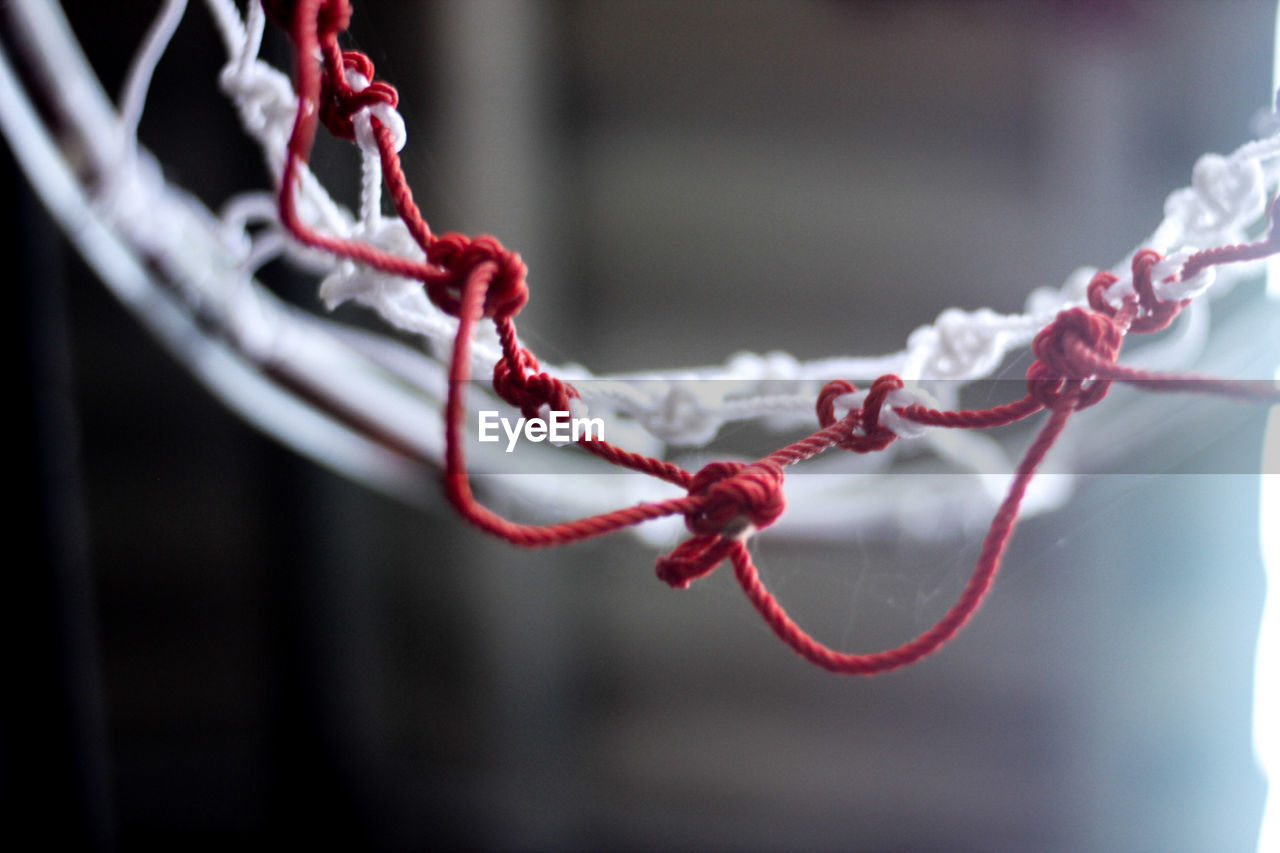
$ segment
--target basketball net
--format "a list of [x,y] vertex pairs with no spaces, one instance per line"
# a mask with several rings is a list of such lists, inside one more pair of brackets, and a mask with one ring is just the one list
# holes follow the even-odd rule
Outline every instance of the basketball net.
[[[399,158],[408,133],[393,86],[378,77],[368,57],[340,46],[353,10],[346,0],[267,0],[241,11],[232,0],[207,0],[229,56],[218,81],[275,177],[275,188],[236,196],[216,215],[168,181],[135,136],[151,75],[187,4],[168,1],[137,54],[118,112],[102,94],[53,3],[25,0],[11,4],[12,25],[31,48],[23,60],[58,82],[39,105],[5,56],[0,64],[0,116],[12,145],[43,198],[102,277],[185,364],[231,406],[257,425],[349,476],[400,496],[417,496],[424,470],[443,470],[447,501],[472,526],[521,547],[552,547],[629,529],[668,545],[683,522],[684,539],[657,562],[658,578],[682,589],[727,561],[752,605],[782,641],[807,660],[836,673],[869,674],[909,665],[943,646],[972,618],[993,582],[1019,519],[1065,501],[1064,478],[1036,479],[1037,470],[1072,470],[1071,454],[1051,453],[1077,414],[1101,405],[1115,382],[1148,392],[1191,394],[1264,405],[1280,401],[1277,384],[1188,373],[1176,334],[1119,361],[1128,337],[1164,331],[1226,286],[1251,274],[1280,247],[1280,208],[1271,200],[1280,181],[1280,121],[1273,110],[1261,123],[1263,134],[1227,155],[1207,154],[1194,165],[1190,185],[1169,195],[1161,223],[1112,269],[1077,271],[1061,287],[1032,292],[1021,314],[948,308],[889,355],[802,360],[779,354],[739,354],[702,368],[599,376],[582,367],[547,365],[522,343],[514,319],[531,298],[523,260],[493,237],[437,232],[420,213]],[[945,537],[972,528],[978,518],[987,529],[976,568],[957,601],[935,625],[896,649],[868,654],[843,653],[819,643],[792,620],[762,582],[748,546],[756,534],[810,540],[889,530],[892,536]],[[253,279],[260,266],[281,255],[317,273],[325,305],[362,304],[421,346],[353,331],[280,303]],[[610,440],[587,433],[515,458],[472,438],[478,411],[547,424],[557,416],[607,425]],[[889,470],[901,445],[962,476],[945,489],[894,476],[852,492],[836,476],[786,479],[797,466],[838,470],[848,453],[869,461],[858,473]],[[361,183],[356,211],[336,204],[309,166],[320,133],[351,141],[360,155]],[[727,425],[746,422],[787,438],[774,451],[756,458],[718,458],[686,469],[679,449],[707,445]],[[999,370],[1010,354],[1029,347],[1034,358],[1021,393],[987,409],[962,409],[958,390]],[[1015,463],[982,431],[1025,421],[1036,425]],[[259,57],[267,25],[283,30],[293,47],[292,76]],[[473,491],[471,472],[487,470],[484,501]],[[520,519],[505,514],[512,505],[529,508]],[[620,477],[595,475],[609,465]]]

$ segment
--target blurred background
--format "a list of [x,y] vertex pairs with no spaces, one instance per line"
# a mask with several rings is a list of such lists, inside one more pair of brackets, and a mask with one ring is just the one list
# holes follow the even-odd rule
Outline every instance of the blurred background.
[[[1149,446],[1113,472],[1086,475],[1070,506],[1022,526],[988,604],[950,648],[910,670],[867,680],[832,677],[795,658],[762,625],[725,570],[680,594],[653,579],[655,548],[624,537],[548,552],[521,552],[466,529],[441,504],[426,512],[387,500],[295,456],[236,420],[156,347],[66,246],[8,160],[5,197],[16,224],[7,237],[25,297],[9,337],[22,342],[23,436],[16,449],[3,740],[4,806],[16,828],[52,802],[61,817],[39,831],[92,846],[215,848],[250,841],[333,844],[351,849],[693,849],[1246,851],[1254,847],[1265,787],[1250,755],[1253,652],[1264,587],[1258,543],[1258,468],[1264,412],[1238,409],[1171,453]],[[1077,265],[1110,265],[1147,235],[1201,152],[1234,150],[1270,94],[1275,5],[1261,0],[1142,2],[378,2],[357,2],[350,39],[398,89],[410,133],[405,170],[437,229],[495,233],[529,263],[533,296],[520,330],[540,358],[608,371],[718,363],[736,351],[784,349],[799,357],[890,352],[947,306],[1018,311],[1032,287],[1059,284]],[[839,648],[868,651],[907,640],[948,608],[975,561],[980,536],[929,545],[852,533],[839,547],[756,542],[764,577],[805,627]],[[267,179],[215,82],[223,54],[205,7],[194,1],[158,73],[140,133],[176,181],[214,205]],[[157,3],[63,2],[108,91],[115,91]],[[359,182],[354,148],[322,145],[316,167],[349,200]],[[277,268],[267,276],[299,303],[315,305],[314,282]],[[1221,302],[1255,311],[1260,285],[1245,285]],[[274,33],[266,53],[285,65],[288,46]]]

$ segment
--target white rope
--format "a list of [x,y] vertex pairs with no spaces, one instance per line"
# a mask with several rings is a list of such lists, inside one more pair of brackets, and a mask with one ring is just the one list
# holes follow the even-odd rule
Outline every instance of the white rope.
[[[145,255],[182,287],[185,300],[204,316],[216,314],[223,336],[263,362],[283,366],[323,386],[334,399],[357,407],[385,432],[417,445],[426,457],[439,459],[444,449],[437,410],[447,381],[441,361],[457,325],[427,300],[419,283],[385,276],[297,246],[278,224],[273,193],[261,191],[236,196],[216,218],[183,191],[164,182],[162,172],[141,147],[127,169],[110,133],[123,122],[101,95],[52,5],[42,0],[14,0],[17,16],[40,61],[60,69],[54,109],[103,180],[59,207],[67,230],[90,257],[89,235],[108,234]],[[949,309],[910,335],[905,349],[882,356],[801,361],[785,353],[741,353],[708,367],[601,377],[572,364],[551,369],[580,388],[593,416],[610,418],[610,440],[650,456],[666,452],[665,444],[697,444],[711,439],[725,422],[752,421],[772,430],[812,427],[817,389],[831,378],[869,379],[890,372],[915,380],[914,391],[935,394],[942,408],[954,408],[960,382],[990,374],[1009,351],[1024,345],[1064,305],[1081,304],[1094,269],[1080,269],[1060,287],[1032,291],[1021,314]],[[1195,248],[1243,241],[1255,230],[1267,195],[1277,183],[1280,120],[1264,123],[1270,135],[1225,156],[1209,155],[1198,164],[1189,187],[1171,194],[1165,217],[1146,244],[1171,256],[1157,268],[1158,292],[1166,298],[1197,298],[1248,271],[1227,266],[1217,280],[1164,281]],[[779,534],[839,539],[850,529],[927,538],[989,517],[990,507],[974,497],[972,476],[947,478],[945,489],[929,478],[881,477],[874,488],[851,487],[847,477],[796,477],[787,497],[800,511],[778,524]],[[255,1],[242,19],[233,0],[206,0],[229,53],[219,81],[278,179],[297,101],[288,78],[258,58],[265,18]],[[331,306],[353,300],[372,307],[394,327],[423,337],[435,357],[282,308],[251,281],[252,272],[283,249],[291,260],[321,273],[321,296]],[[538,515],[590,510],[626,494],[643,501],[669,496],[669,486],[626,474],[585,476],[576,454],[560,454],[555,462],[572,480],[514,472],[492,481]],[[905,452],[815,460],[805,470],[871,477],[902,458],[986,478],[995,493],[1011,465],[990,436],[930,429]],[[300,212],[313,227],[420,259],[402,221],[381,213],[380,167],[361,144],[363,176],[360,209],[355,215],[336,204],[308,171],[300,186]],[[336,455],[349,461],[343,470],[368,482],[393,480],[390,460],[359,466],[378,454],[342,452],[335,430],[305,432],[301,421],[236,396],[244,377],[212,383],[219,394],[281,437],[331,465]],[[1179,321],[1181,332],[1148,348],[1198,351],[1207,318],[1203,299]],[[61,149],[49,143],[24,166],[42,187],[73,180],[70,166],[55,167]],[[0,102],[11,140],[40,133],[16,88]],[[1056,477],[1028,496],[1030,510],[1050,508],[1063,498],[1070,478]],[[124,293],[146,320],[158,299],[133,277]],[[490,333],[476,344],[475,376],[490,370],[499,353]],[[373,111],[356,119],[357,135],[376,118],[400,138],[395,116]],[[1085,458],[1059,455],[1058,466],[1087,466],[1099,456],[1092,443]],[[1118,298],[1132,287],[1122,259],[1110,296]],[[887,427],[907,433],[909,425],[892,422],[892,403],[882,414]],[[176,332],[169,339],[180,354],[191,349]],[[158,54],[144,46],[147,68]],[[81,218],[102,231],[79,229]],[[782,379],[789,393],[776,393]]]
[[154,20],[133,58],[120,99],[121,154],[126,157],[132,157],[137,151],[137,130],[144,110],[146,97],[156,68],[186,11],[187,0],[167,0]]
[[[868,379],[892,372],[936,391],[942,382],[962,383],[990,376],[1011,352],[1024,346],[1065,307],[1084,304],[1084,286],[1095,270],[1078,270],[1059,289],[1033,293],[1023,314],[1000,314],[988,309],[943,311],[934,322],[914,330],[904,350],[868,359],[858,357],[802,362],[787,356],[741,353],[720,365],[697,369],[605,377],[609,382],[588,382],[580,390],[600,415],[628,416],[665,443],[691,447],[710,441],[727,422],[772,419],[777,428],[793,428],[799,415],[812,420],[813,388],[798,386],[795,394],[767,394],[762,387],[772,380],[818,380],[840,377]],[[1198,249],[1242,241],[1266,209],[1267,194],[1275,186],[1280,140],[1280,134],[1242,145],[1230,155],[1207,154],[1197,161],[1189,187],[1171,193],[1165,205],[1165,218],[1144,244],[1169,256],[1156,267],[1157,297],[1196,298],[1211,290],[1215,274],[1211,269],[1184,283],[1177,276],[1182,262]],[[321,296],[331,310],[349,299],[370,307],[396,328],[423,336],[440,345],[452,339],[457,322],[434,308],[415,285],[344,261],[321,284]],[[261,35],[247,30],[233,42],[223,84],[236,103],[248,130],[261,143],[270,164],[282,163],[296,101],[282,74],[246,57]],[[360,220],[354,224],[309,175],[303,191],[310,209],[327,213],[307,216],[339,236],[357,236],[385,250],[417,259],[421,257],[398,219],[384,219],[373,200],[382,175],[366,109],[356,115],[356,132],[364,169]],[[1117,302],[1134,290],[1126,258],[1113,270],[1119,277],[1106,295]],[[403,145],[404,121],[391,109],[371,108],[376,118],[396,132],[397,147]],[[487,346],[476,353],[476,369],[491,371],[498,352]],[[588,371],[548,368],[580,382],[595,378]],[[686,379],[715,379],[692,392]],[[891,430],[912,432],[890,415]],[[368,82],[353,73],[351,84],[362,89]],[[209,0],[211,7],[227,6],[231,0]]]
[[[1024,347],[1062,308],[1084,304],[1084,287],[1094,270],[1079,270],[1058,289],[1033,292],[1022,315],[952,308],[910,334],[903,351],[870,358],[837,358],[804,363],[783,355],[738,354],[721,365],[680,371],[613,376],[603,383],[583,369],[547,368],[583,384],[580,389],[597,414],[630,417],[665,444],[690,446],[708,443],[725,423],[741,421],[770,421],[780,428],[792,428],[799,418],[811,420],[815,388],[800,384],[794,394],[767,393],[765,383],[781,380],[867,379],[893,372],[938,394],[942,383],[965,383],[992,375],[1009,353]],[[1263,216],[1269,191],[1277,184],[1280,134],[1245,144],[1230,155],[1206,154],[1194,166],[1190,186],[1169,194],[1164,219],[1144,244],[1168,256],[1156,267],[1157,295],[1165,299],[1194,299],[1211,290],[1216,276],[1211,269],[1184,283],[1176,275],[1183,261],[1198,249],[1244,241],[1250,228]],[[341,237],[355,237],[416,260],[422,257],[399,219],[383,217],[379,207],[381,171],[370,123],[371,115],[394,131],[398,149],[404,143],[404,123],[396,111],[382,105],[357,112],[354,123],[363,166],[360,219],[354,222],[308,173],[303,188],[308,221]],[[222,24],[230,55],[222,83],[237,105],[247,131],[257,139],[277,174],[292,125],[296,100],[283,75],[247,54],[259,44],[262,15],[251,15],[251,26],[235,29]],[[321,283],[321,296],[330,309],[348,300],[369,306],[395,327],[443,345],[453,338],[457,323],[421,296],[420,286],[343,261]],[[1106,295],[1116,302],[1134,290],[1125,258],[1113,271],[1119,278]],[[480,346],[474,368],[489,372],[498,355],[496,348]],[[220,21],[230,21],[229,0],[208,0]],[[885,423],[895,430],[913,431],[891,414]],[[355,74],[348,76],[353,87],[362,88],[370,82]],[[718,380],[690,389],[692,378]],[[1235,278],[1247,271],[1231,269],[1229,275]]]

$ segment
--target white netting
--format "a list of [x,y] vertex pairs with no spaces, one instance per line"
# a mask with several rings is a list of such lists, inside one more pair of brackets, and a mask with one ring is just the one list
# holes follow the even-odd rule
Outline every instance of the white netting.
[[[782,353],[734,355],[722,365],[671,372],[595,377],[582,367],[550,369],[575,381],[602,377],[618,384],[614,388],[593,382],[582,389],[594,411],[631,417],[661,441],[675,445],[705,445],[722,425],[733,421],[766,420],[784,429],[812,420],[813,388],[802,386],[793,395],[762,394],[762,383],[778,380],[824,381],[836,375],[865,379],[892,372],[907,380],[961,382],[989,377],[1011,351],[1022,348],[1065,307],[1084,304],[1084,288],[1096,269],[1075,271],[1059,289],[1038,289],[1028,297],[1025,313],[1007,316],[987,309],[946,309],[933,323],[914,330],[902,351],[874,357],[844,357],[801,362]],[[1270,190],[1280,181],[1280,131],[1243,145],[1229,155],[1206,154],[1194,165],[1191,186],[1172,192],[1165,205],[1165,218],[1140,245],[1167,256],[1156,269],[1157,295],[1164,299],[1196,298],[1212,288],[1215,271],[1210,268],[1186,283],[1175,278],[1183,263],[1195,250],[1245,241],[1264,213]],[[275,174],[279,176],[296,106],[286,75],[256,57],[265,20],[255,3],[243,25],[232,0],[207,0],[218,16],[230,59],[220,82],[235,102],[247,130],[259,141]],[[452,340],[457,322],[430,303],[417,283],[340,262],[321,284],[321,294],[330,308],[350,299],[372,307],[390,324],[443,345]],[[340,237],[354,236],[418,260],[422,257],[402,221],[381,216],[375,192],[381,184],[381,165],[366,109],[356,116],[357,142],[361,148],[365,195],[359,220],[337,207],[319,183],[309,178],[302,186],[310,223]],[[1127,256],[1113,270],[1120,278],[1107,293],[1114,302],[1133,292]],[[379,119],[394,129],[402,147],[405,123],[389,106],[378,105]],[[476,369],[489,370],[500,354],[493,344],[477,345]],[[688,378],[733,381],[692,395],[682,383]],[[1239,267],[1229,270],[1233,276],[1248,275],[1251,270]],[[638,380],[675,380],[668,387]]]
[[[142,250],[178,283],[186,308],[216,315],[226,338],[253,363],[285,371],[331,403],[316,410],[249,401],[220,374],[216,352],[200,352],[174,328],[171,344],[223,396],[283,438],[357,477],[403,493],[404,471],[348,417],[354,413],[421,459],[440,460],[444,445],[436,413],[446,385],[442,364],[396,342],[338,328],[280,305],[251,281],[255,269],[283,252],[321,275],[319,294],[329,308],[351,300],[370,307],[394,328],[425,338],[427,352],[446,352],[457,322],[430,303],[420,285],[305,249],[288,239],[276,218],[273,192],[266,189],[229,200],[219,218],[166,182],[133,137],[152,70],[186,5],[170,0],[140,50],[120,114],[113,113],[53,7],[39,0],[18,0],[13,10],[36,48],[33,55],[59,69],[62,118],[81,138],[102,179],[93,188],[40,186],[47,199],[62,192],[65,216],[90,222],[80,242],[117,242],[124,252]],[[1021,314],[951,308],[909,335],[904,349],[886,355],[801,361],[781,352],[733,354],[722,364],[684,370],[597,376],[577,365],[547,368],[579,387],[592,415],[610,418],[612,440],[645,454],[707,443],[726,423],[752,421],[777,431],[812,425],[816,390],[833,377],[864,379],[895,372],[910,383],[902,395],[933,395],[943,407],[953,407],[961,384],[989,376],[1065,307],[1082,304],[1093,269],[1080,269],[1059,288],[1032,291]],[[1242,242],[1253,235],[1280,178],[1280,123],[1259,121],[1268,134],[1225,155],[1205,154],[1194,166],[1190,185],[1169,194],[1163,220],[1139,246],[1167,255],[1156,271],[1162,298],[1200,298],[1215,291],[1212,271],[1185,282],[1175,277],[1184,259],[1197,249]],[[975,482],[963,477],[923,486],[913,478],[886,478],[869,498],[865,485],[799,477],[788,493],[795,510],[778,527],[783,534],[842,536],[849,527],[942,536],[985,523],[991,503],[972,500]],[[298,103],[287,75],[259,58],[266,16],[256,1],[248,4],[244,19],[233,0],[207,0],[229,56],[218,81],[278,179]],[[304,171],[298,198],[301,217],[315,229],[420,260],[421,256],[404,223],[381,212],[381,162],[370,132],[370,109],[403,146],[405,123],[391,107],[379,104],[354,117],[362,174],[359,210],[351,212],[335,202],[314,175]],[[506,477],[500,485],[520,501],[552,513],[592,510],[624,500],[651,500],[665,489],[641,477],[579,478],[572,491],[555,477]],[[998,444],[982,435],[906,427],[889,421],[889,426],[956,470],[972,472],[992,496],[1004,487],[986,474],[1010,467]],[[1180,336],[1159,344],[1151,358],[1169,369],[1203,337],[1203,313],[1192,310]],[[11,136],[32,135],[39,119],[22,114],[25,97],[6,65],[5,122]],[[1058,504],[1067,489],[1065,478],[1040,478],[1028,499],[1027,513]],[[145,286],[153,272],[133,271],[135,308],[155,326],[161,316]],[[473,349],[473,371],[488,376],[500,353],[493,339],[482,337]],[[1128,256],[1112,267],[1119,280],[1107,292],[1114,301],[1132,291]],[[891,452],[873,460],[839,462],[843,470],[871,474],[894,461]],[[56,147],[29,155],[40,162],[27,170],[54,175],[52,161],[64,159]],[[1249,264],[1222,269],[1220,281],[1250,275]],[[568,476],[583,469],[584,460],[564,455]],[[357,89],[369,83],[357,74],[348,80]],[[119,130],[103,143],[102,126]],[[667,536],[659,524],[644,532]]]

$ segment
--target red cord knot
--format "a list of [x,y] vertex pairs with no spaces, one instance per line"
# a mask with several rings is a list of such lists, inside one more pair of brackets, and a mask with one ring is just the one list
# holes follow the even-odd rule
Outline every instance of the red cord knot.
[[[398,106],[398,94],[395,88],[386,82],[375,79],[374,63],[364,54],[354,51],[346,51],[341,54],[344,77],[336,81],[327,68],[322,77],[322,87],[319,116],[326,129],[336,137],[351,140],[355,139],[354,116],[363,109],[384,103],[393,109]],[[363,77],[367,84],[363,89],[356,90],[345,77],[345,72],[353,72]]]
[[686,525],[691,532],[701,535],[722,534],[744,520],[758,530],[771,525],[781,514],[785,507],[785,498],[781,488],[784,476],[781,464],[766,459],[750,464],[731,461],[711,462],[696,473],[689,487],[689,495],[703,498],[697,510],[686,515]]
[[[849,435],[837,441],[837,446],[854,452],[867,453],[882,450],[899,437],[896,433],[882,424],[880,420],[881,411],[889,394],[904,387],[902,380],[895,375],[886,374],[873,382],[860,408],[852,410],[842,419],[849,424]],[[836,423],[835,406],[840,398],[857,393],[857,386],[846,380],[834,380],[825,385],[819,395],[816,406],[816,410],[820,426],[826,428]]]
[[440,273],[427,279],[425,283],[428,298],[443,311],[455,317],[459,315],[463,288],[473,273],[486,263],[494,268],[485,296],[482,317],[503,319],[515,316],[528,301],[527,270],[519,255],[506,249],[496,238],[486,235],[474,237],[456,233],[446,233],[434,239],[427,249],[428,261],[442,269]]
[[[348,29],[352,12],[349,0],[321,0],[317,14],[317,30],[321,42],[330,37]],[[267,18],[283,30],[292,32],[294,24],[297,0],[263,0],[262,5]]]
[[509,404],[519,409],[526,418],[543,417],[542,407],[547,406],[550,411],[570,412],[570,399],[582,399],[576,388],[544,372],[539,372],[538,360],[528,350],[521,347],[516,352],[516,364],[512,365],[505,354],[494,366],[493,387],[498,396]]
[[689,494],[698,501],[685,517],[686,527],[696,535],[680,545],[670,554],[658,559],[656,569],[659,578],[675,588],[685,589],[692,581],[710,572],[725,558],[732,543],[751,532],[771,525],[785,509],[785,497],[782,490],[784,476],[781,464],[765,459],[751,464],[725,461],[710,463],[697,472],[689,486]]
[[1027,371],[1027,382],[1030,395],[1047,409],[1056,410],[1066,407],[1079,410],[1097,403],[1107,392],[1111,381],[1096,378],[1098,364],[1114,364],[1119,354],[1124,334],[1120,325],[1106,314],[1078,308],[1061,311],[1053,322],[1042,330],[1033,341],[1032,348],[1036,360]]
[[1163,257],[1151,249],[1144,249],[1134,255],[1131,265],[1131,270],[1134,293],[1126,296],[1121,307],[1117,308],[1109,302],[1106,293],[1119,278],[1108,271],[1098,272],[1087,287],[1088,304],[1092,309],[1122,324],[1128,319],[1127,331],[1140,334],[1153,332],[1165,329],[1192,300],[1161,300],[1155,293],[1152,278],[1152,269]]

